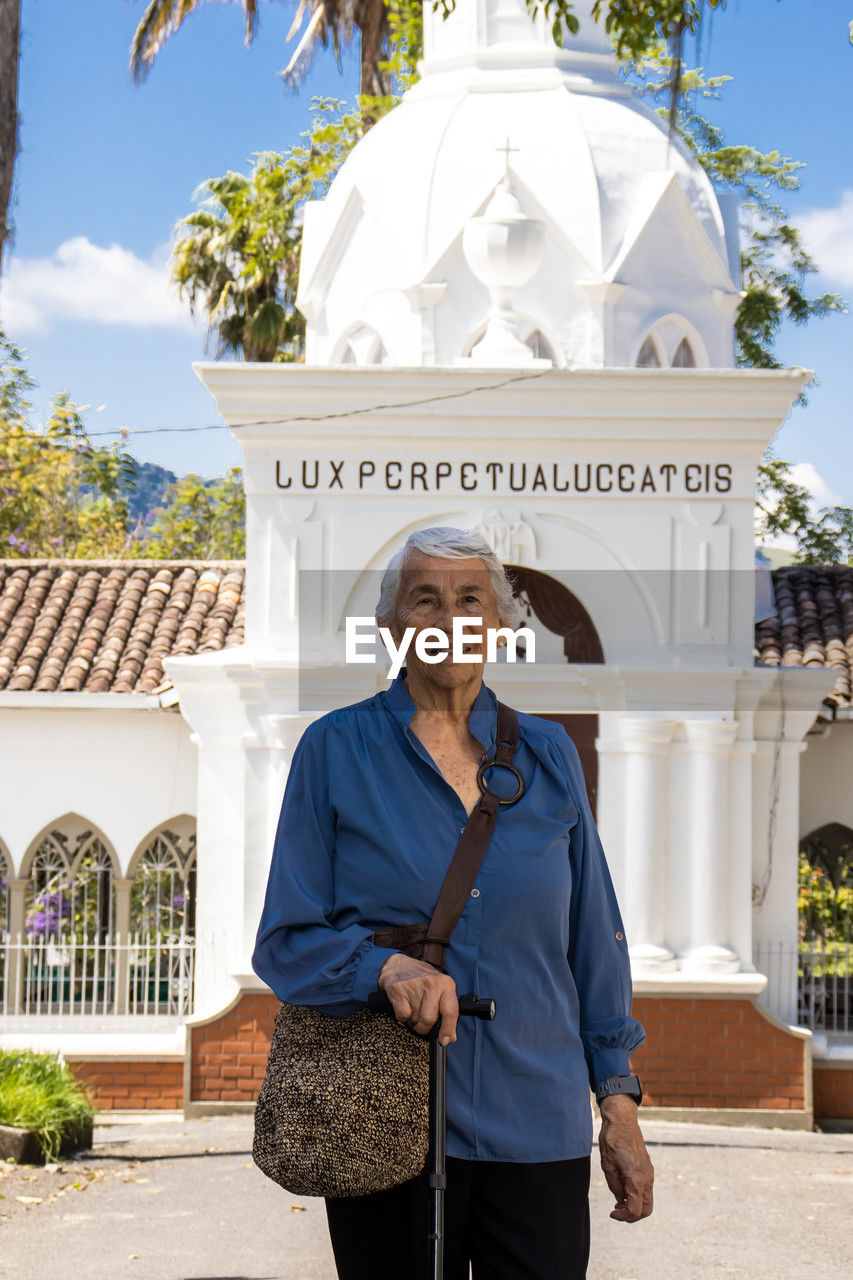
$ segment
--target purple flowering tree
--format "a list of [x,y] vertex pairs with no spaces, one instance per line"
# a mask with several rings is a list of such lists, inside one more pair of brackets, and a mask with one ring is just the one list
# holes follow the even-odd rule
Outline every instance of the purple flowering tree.
[[27,936],[36,939],[54,937],[61,931],[62,922],[70,916],[70,901],[60,886],[55,888],[45,888],[36,895],[25,919],[24,931]]

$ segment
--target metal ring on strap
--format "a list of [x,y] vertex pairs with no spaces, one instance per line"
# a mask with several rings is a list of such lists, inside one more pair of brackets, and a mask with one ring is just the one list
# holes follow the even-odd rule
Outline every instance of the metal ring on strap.
[[488,789],[484,777],[485,772],[491,768],[503,768],[513,773],[517,781],[518,787],[516,793],[512,797],[506,798],[497,797],[500,805],[509,805],[518,801],[524,793],[525,785],[521,772],[512,763],[502,763],[494,759],[490,760],[483,758],[480,763],[477,775],[477,783],[481,793],[485,794]]

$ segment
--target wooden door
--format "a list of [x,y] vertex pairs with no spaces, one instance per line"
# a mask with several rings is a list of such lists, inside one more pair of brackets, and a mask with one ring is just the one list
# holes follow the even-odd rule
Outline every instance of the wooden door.
[[583,769],[588,799],[594,818],[597,814],[597,798],[598,764],[595,740],[598,734],[598,716],[594,713],[576,713],[570,714],[548,713],[536,713],[563,726],[577,748]]

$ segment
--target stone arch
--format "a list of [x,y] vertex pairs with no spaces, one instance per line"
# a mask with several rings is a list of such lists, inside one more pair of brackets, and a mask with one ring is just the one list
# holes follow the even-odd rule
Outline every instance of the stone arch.
[[79,934],[101,939],[113,933],[115,913],[115,880],[118,870],[118,862],[111,844],[96,825],[76,813],[69,813],[46,825],[31,843],[22,861],[20,877],[28,881],[25,891],[25,934],[35,938],[57,935]]
[[357,321],[349,326],[339,338],[334,347],[331,362],[335,364],[350,364],[365,366],[385,364],[389,363],[389,354],[381,335],[373,326],[361,321]]
[[515,585],[515,595],[546,629],[561,637],[567,663],[603,663],[605,659],[601,639],[587,610],[570,589],[548,574],[525,566],[506,564],[506,568]]
[[673,356],[672,367],[679,368],[691,368],[696,367],[696,360],[693,348],[685,336],[680,342]]
[[534,357],[551,360],[555,365],[559,363],[558,356],[553,344],[544,333],[541,326],[536,326],[523,340],[533,353]]
[[799,841],[798,928],[799,1018],[813,1029],[844,1032],[849,1028],[851,976],[849,966],[850,947],[853,942],[853,829],[834,820],[815,829]]
[[637,355],[635,362],[635,367],[653,367],[657,368],[662,367],[662,354],[652,334],[648,334],[644,340]]
[[194,935],[197,892],[196,819],[188,814],[180,814],[161,823],[144,837],[135,850],[128,868],[127,879],[131,881],[129,932]]
[[853,876],[853,829],[841,823],[835,821],[824,824],[800,839],[800,851],[806,858],[812,867],[828,877],[836,891]]
[[[517,333],[523,343],[529,347],[534,357],[550,359],[556,367],[564,367],[566,362],[560,345],[551,331],[542,321],[529,313],[517,312],[519,319]],[[486,331],[487,321],[483,319],[469,335],[464,344],[462,354],[466,358],[471,356],[473,347],[480,341]]]
[[[638,570],[607,535],[567,513],[533,511],[523,512],[529,542],[517,537],[508,553],[498,551],[505,563],[530,567],[576,566],[582,582],[585,614],[598,620],[589,627],[599,636],[610,636],[617,649],[627,629],[657,644],[666,644],[666,621],[661,605],[644,573]],[[430,525],[451,525],[461,528],[481,528],[494,503],[482,505],[444,508],[403,522],[383,524],[377,540],[365,554],[364,563],[342,587],[333,607],[334,630],[342,635],[347,615],[371,615],[378,596],[379,577],[392,553],[398,549],[413,530]],[[514,529],[517,512],[513,503],[505,506]],[[485,530],[489,541],[495,546],[494,527]],[[614,590],[614,574],[618,574],[619,590]],[[607,653],[607,643],[600,641],[602,650]],[[612,656],[601,661],[620,661]]]
[[667,313],[646,326],[636,347],[632,362],[634,367],[708,368],[709,362],[706,347],[696,327],[682,315],[675,313]]

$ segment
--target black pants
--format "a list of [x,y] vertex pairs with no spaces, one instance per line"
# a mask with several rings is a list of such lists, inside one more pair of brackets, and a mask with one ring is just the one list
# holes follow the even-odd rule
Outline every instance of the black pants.
[[[445,1194],[445,1280],[468,1280],[470,1261],[473,1280],[585,1280],[589,1252],[589,1210],[590,1156],[575,1159],[540,1163],[470,1161],[447,1157],[447,1190]],[[429,1195],[426,1172],[416,1178],[386,1191],[355,1197],[329,1198],[325,1200],[330,1234],[339,1280],[423,1280],[426,1276]]]

